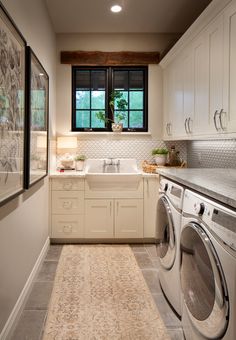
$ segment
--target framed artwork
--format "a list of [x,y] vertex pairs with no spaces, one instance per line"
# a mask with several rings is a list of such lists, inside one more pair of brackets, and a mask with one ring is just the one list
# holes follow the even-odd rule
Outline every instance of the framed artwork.
[[30,47],[27,47],[27,94],[28,92],[27,101],[27,110],[26,133],[27,133],[26,140],[26,147],[27,151],[25,167],[26,168],[25,175],[25,188],[27,189],[48,175],[48,133],[49,99],[49,78],[44,68]]
[[24,191],[24,186],[25,138],[25,106],[26,102],[25,98],[26,92],[26,42],[13,21],[0,2],[0,205],[4,204]]

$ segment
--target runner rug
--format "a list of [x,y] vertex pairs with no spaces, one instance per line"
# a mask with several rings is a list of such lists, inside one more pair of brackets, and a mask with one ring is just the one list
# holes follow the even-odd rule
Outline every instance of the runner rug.
[[159,339],[164,340],[169,338],[165,327],[130,247],[125,245],[64,245],[59,262],[44,331],[44,340],[82,340],[154,340]]

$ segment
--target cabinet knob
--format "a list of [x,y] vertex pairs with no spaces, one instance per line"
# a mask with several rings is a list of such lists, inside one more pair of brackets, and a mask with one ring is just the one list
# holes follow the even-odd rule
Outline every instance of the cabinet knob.
[[63,188],[66,190],[70,190],[72,187],[72,183],[70,182],[66,182],[65,184],[64,182]]
[[72,226],[70,225],[64,225],[63,228],[63,232],[66,233],[71,233],[72,231]]
[[70,201],[64,201],[62,205],[64,209],[70,209],[72,206],[72,202]]

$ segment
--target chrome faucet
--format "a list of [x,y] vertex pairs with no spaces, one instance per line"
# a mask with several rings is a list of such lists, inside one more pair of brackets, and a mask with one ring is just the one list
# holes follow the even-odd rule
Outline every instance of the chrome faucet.
[[118,169],[118,173],[119,172],[120,162],[119,158],[117,161],[113,161],[115,160],[113,158],[109,158],[109,162],[107,162],[105,158],[103,161],[103,172],[113,172],[113,171],[106,171],[107,167],[108,167],[109,170],[109,167],[116,167],[116,168],[117,170],[115,171],[116,173]]

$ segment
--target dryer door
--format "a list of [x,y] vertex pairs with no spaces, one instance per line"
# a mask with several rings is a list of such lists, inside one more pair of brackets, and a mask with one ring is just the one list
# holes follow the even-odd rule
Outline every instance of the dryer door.
[[200,225],[192,222],[184,226],[181,235],[180,251],[181,255],[181,266],[180,270],[181,286],[184,299],[184,303],[193,326],[199,331],[202,336],[208,339],[216,339],[221,338],[227,328],[228,320],[228,312],[227,291],[223,272],[215,250],[207,234]]
[[174,226],[170,204],[169,200],[165,196],[161,196],[158,201],[157,214],[158,225],[157,228],[157,238],[158,242],[157,247],[157,252],[160,258],[160,262],[162,266],[166,269],[171,269],[173,265],[175,260],[176,248],[176,242]]

